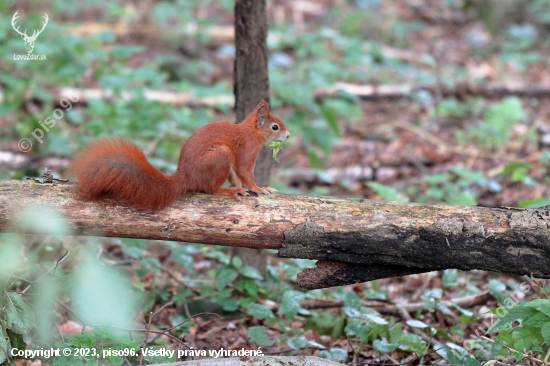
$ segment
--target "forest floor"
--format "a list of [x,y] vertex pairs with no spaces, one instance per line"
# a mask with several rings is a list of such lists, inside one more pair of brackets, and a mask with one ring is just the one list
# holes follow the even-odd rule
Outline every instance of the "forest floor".
[[[292,135],[292,142],[279,153],[273,175],[274,187],[284,192],[465,205],[531,207],[550,204],[548,180],[550,133],[550,69],[547,65],[550,47],[539,38],[527,47],[509,34],[523,29],[495,32],[471,12],[448,7],[444,1],[432,0],[419,3],[393,0],[373,8],[362,8],[353,2],[312,0],[306,1],[277,0],[268,5],[268,18],[276,32],[293,29],[300,35],[314,35],[343,21],[352,29],[345,31],[387,47],[373,50],[365,66],[351,45],[345,53],[326,40],[323,49],[341,59],[358,57],[359,61],[350,61],[350,74],[340,81],[359,85],[432,86],[403,97],[374,96],[371,100],[353,98],[353,112],[336,114],[337,133],[326,141],[301,126]],[[227,311],[213,269],[230,264],[228,248],[201,249],[194,245],[185,253],[162,241],[143,245],[109,239],[102,242],[102,256],[132,272],[139,288],[148,293],[145,309],[158,310],[168,302],[174,302],[153,316],[153,329],[165,329],[195,313],[207,311],[224,314],[220,317],[195,317],[177,336],[194,349],[257,349],[259,344],[249,338],[249,327],[266,326],[267,339],[279,341],[261,349],[265,355],[320,355],[340,362],[375,365],[448,363],[437,348],[448,341],[462,346],[465,339],[478,338],[488,318],[487,312],[509,297],[516,302],[545,296],[544,285],[537,289],[524,277],[478,271],[464,272],[451,270],[382,280],[331,290],[312,292],[302,299],[300,311],[292,316],[281,310],[285,290],[296,290],[296,272],[312,263],[284,260],[270,255],[271,277],[280,279],[264,290],[247,290],[244,284],[232,285],[232,297],[241,300],[241,309]],[[128,66],[137,68],[151,62],[153,54],[170,52],[186,61],[203,61],[209,68],[207,75],[196,75],[198,84],[231,86],[233,67],[232,45],[224,32],[206,42],[177,45],[129,33],[118,38],[121,44],[142,46],[147,50],[129,58]],[[472,95],[456,86],[462,82],[490,86],[513,85],[525,90],[532,86],[546,86],[549,92],[543,97],[532,97],[520,92],[504,97]],[[356,294],[363,307],[375,310],[386,323],[365,328],[368,334],[352,334],[349,291]],[[48,153],[5,164],[1,172],[49,166],[62,176],[70,158],[62,154]],[[232,12],[212,4],[193,9],[197,17],[213,19],[222,30],[232,27]],[[381,346],[398,322],[404,335],[417,335],[424,343],[424,352],[414,345],[393,348]],[[274,88],[274,113],[284,120],[297,121],[301,107],[290,104],[283,94],[288,90]],[[301,61],[299,41],[279,46],[270,59],[271,63],[298,65]],[[60,309],[59,330],[66,335],[82,332],[82,325],[67,311]],[[366,25],[352,15],[356,11],[363,13],[379,10],[381,21]],[[181,344],[163,335],[148,338],[148,344],[182,348]],[[271,311],[264,317],[249,313],[244,305],[247,298]],[[103,20],[93,13],[74,14],[71,21],[85,24]],[[212,109],[210,118],[234,121],[231,109]],[[9,115],[0,119],[1,129],[17,129],[18,118]],[[0,140],[0,151],[18,155],[17,142]],[[102,85],[90,74],[82,87],[98,89]],[[278,76],[288,70],[281,67],[273,77],[276,87],[285,81]],[[458,307],[448,303],[470,295],[471,301]],[[488,350],[481,345],[477,358],[489,357]],[[308,61],[319,57],[313,48],[308,50]],[[446,88],[457,88],[456,95],[446,97]],[[516,24],[503,15],[502,27]],[[146,13],[150,4],[141,4],[138,10]],[[407,307],[420,302],[424,304],[407,311]],[[69,128],[78,134],[79,126]],[[536,55],[527,60],[519,56]],[[410,321],[419,320],[425,327]],[[286,126],[293,132],[291,121]]]

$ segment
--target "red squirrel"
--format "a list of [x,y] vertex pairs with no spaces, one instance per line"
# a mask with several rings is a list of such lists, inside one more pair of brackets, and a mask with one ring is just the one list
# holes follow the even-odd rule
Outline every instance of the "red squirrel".
[[[262,146],[275,140],[283,141],[289,138],[290,133],[280,119],[270,113],[268,102],[262,101],[255,110],[240,125],[227,122],[212,122],[200,128],[185,141],[182,147],[176,172],[170,175],[160,172],[147,161],[145,156],[136,145],[124,138],[105,138],[94,141],[75,157],[69,168],[71,175],[77,177],[79,190],[85,199],[96,201],[107,197],[122,201],[133,207],[149,210],[159,210],[168,206],[184,194],[195,192],[204,192],[215,195],[224,194],[232,195],[240,202],[239,194],[245,196],[249,195],[242,185],[257,193],[269,194],[277,191],[271,187],[257,187],[253,174],[257,156]],[[233,187],[221,188],[227,179]]]

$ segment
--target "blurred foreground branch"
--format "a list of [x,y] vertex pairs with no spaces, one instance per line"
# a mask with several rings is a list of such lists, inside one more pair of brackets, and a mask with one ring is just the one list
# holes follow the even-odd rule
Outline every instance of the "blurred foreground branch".
[[[550,278],[550,213],[545,209],[521,209],[434,205],[327,197],[277,194],[257,197],[244,197],[240,203],[227,196],[187,195],[171,207],[158,212],[146,212],[119,205],[111,199],[101,203],[83,201],[77,197],[75,185],[69,183],[41,184],[31,181],[0,180],[0,232],[17,233],[35,233],[37,215],[48,217],[57,211],[66,218],[68,226],[74,235],[135,238],[176,241],[266,249],[278,249],[280,257],[318,259],[318,268],[305,270],[298,276],[298,285],[309,289],[357,283],[382,278],[453,268],[464,270],[478,269],[546,278]],[[42,236],[59,234],[53,225],[40,225]],[[25,209],[35,211],[30,217],[20,213]]]

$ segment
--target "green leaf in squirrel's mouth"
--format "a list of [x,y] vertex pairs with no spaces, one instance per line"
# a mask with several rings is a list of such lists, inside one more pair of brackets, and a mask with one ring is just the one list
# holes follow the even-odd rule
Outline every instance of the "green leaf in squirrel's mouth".
[[273,157],[278,163],[277,155],[280,150],[282,150],[283,146],[285,143],[284,141],[280,141],[276,140],[269,143],[268,146],[272,148],[273,152]]

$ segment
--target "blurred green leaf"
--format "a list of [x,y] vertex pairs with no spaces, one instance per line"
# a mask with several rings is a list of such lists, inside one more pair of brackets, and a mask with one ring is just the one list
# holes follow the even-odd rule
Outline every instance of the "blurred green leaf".
[[444,271],[444,273],[442,277],[443,286],[446,288],[457,286],[458,276],[457,271],[451,269],[450,271],[449,269]]
[[233,257],[232,259],[232,263],[234,267],[238,269],[242,267],[242,260],[238,257]]
[[305,296],[302,292],[294,291],[288,291],[283,294],[283,298],[280,306],[278,310],[278,314],[283,314],[288,318],[286,319],[290,319],[297,315],[300,309],[300,303],[304,301]]
[[80,267],[75,279],[72,292],[75,311],[84,319],[88,322],[93,324],[114,325],[121,327],[130,327],[132,316],[135,310],[133,297],[127,284],[124,280],[124,275],[108,267],[103,266],[91,258],[85,261]]
[[266,327],[264,326],[254,326],[256,327],[251,327],[248,329],[249,335],[251,340],[255,342],[261,346],[270,346],[274,344],[274,342],[269,340],[267,337],[266,331]]
[[248,309],[247,313],[255,318],[260,320],[273,318],[273,312],[264,305],[252,303],[248,308]]
[[320,352],[319,351],[318,357],[337,362],[344,362],[346,361],[348,357],[348,353],[344,350],[339,348],[333,348],[328,351],[324,350]]
[[545,206],[550,205],[550,199],[538,198],[534,198],[536,199],[532,199],[525,201],[523,201],[518,204],[518,207],[523,208],[540,208]]
[[399,345],[390,343],[384,338],[383,337],[380,341],[379,339],[373,341],[373,347],[378,351],[384,353],[388,353],[393,351],[397,349]]
[[5,298],[3,302],[5,305],[5,310],[4,308],[7,324],[7,328],[18,334],[29,334],[31,329],[34,327],[35,314],[29,307],[18,293],[14,292],[5,292],[4,295]]
[[239,273],[246,277],[259,280],[263,280],[263,277],[259,271],[259,270],[251,266],[244,266],[239,269]]
[[378,194],[382,200],[390,201],[403,202],[409,202],[409,198],[390,187],[385,186],[379,183],[373,182],[367,182],[366,184]]
[[231,283],[237,278],[238,274],[238,272],[232,269],[226,268],[220,271],[217,276],[218,282],[218,290],[221,290]]
[[347,291],[344,298],[344,306],[346,307],[350,307],[359,310],[361,307],[361,303],[360,299],[355,292],[351,291]]
[[290,349],[300,349],[305,348],[307,347],[309,343],[308,340],[302,337],[296,337],[288,339],[287,343]]

